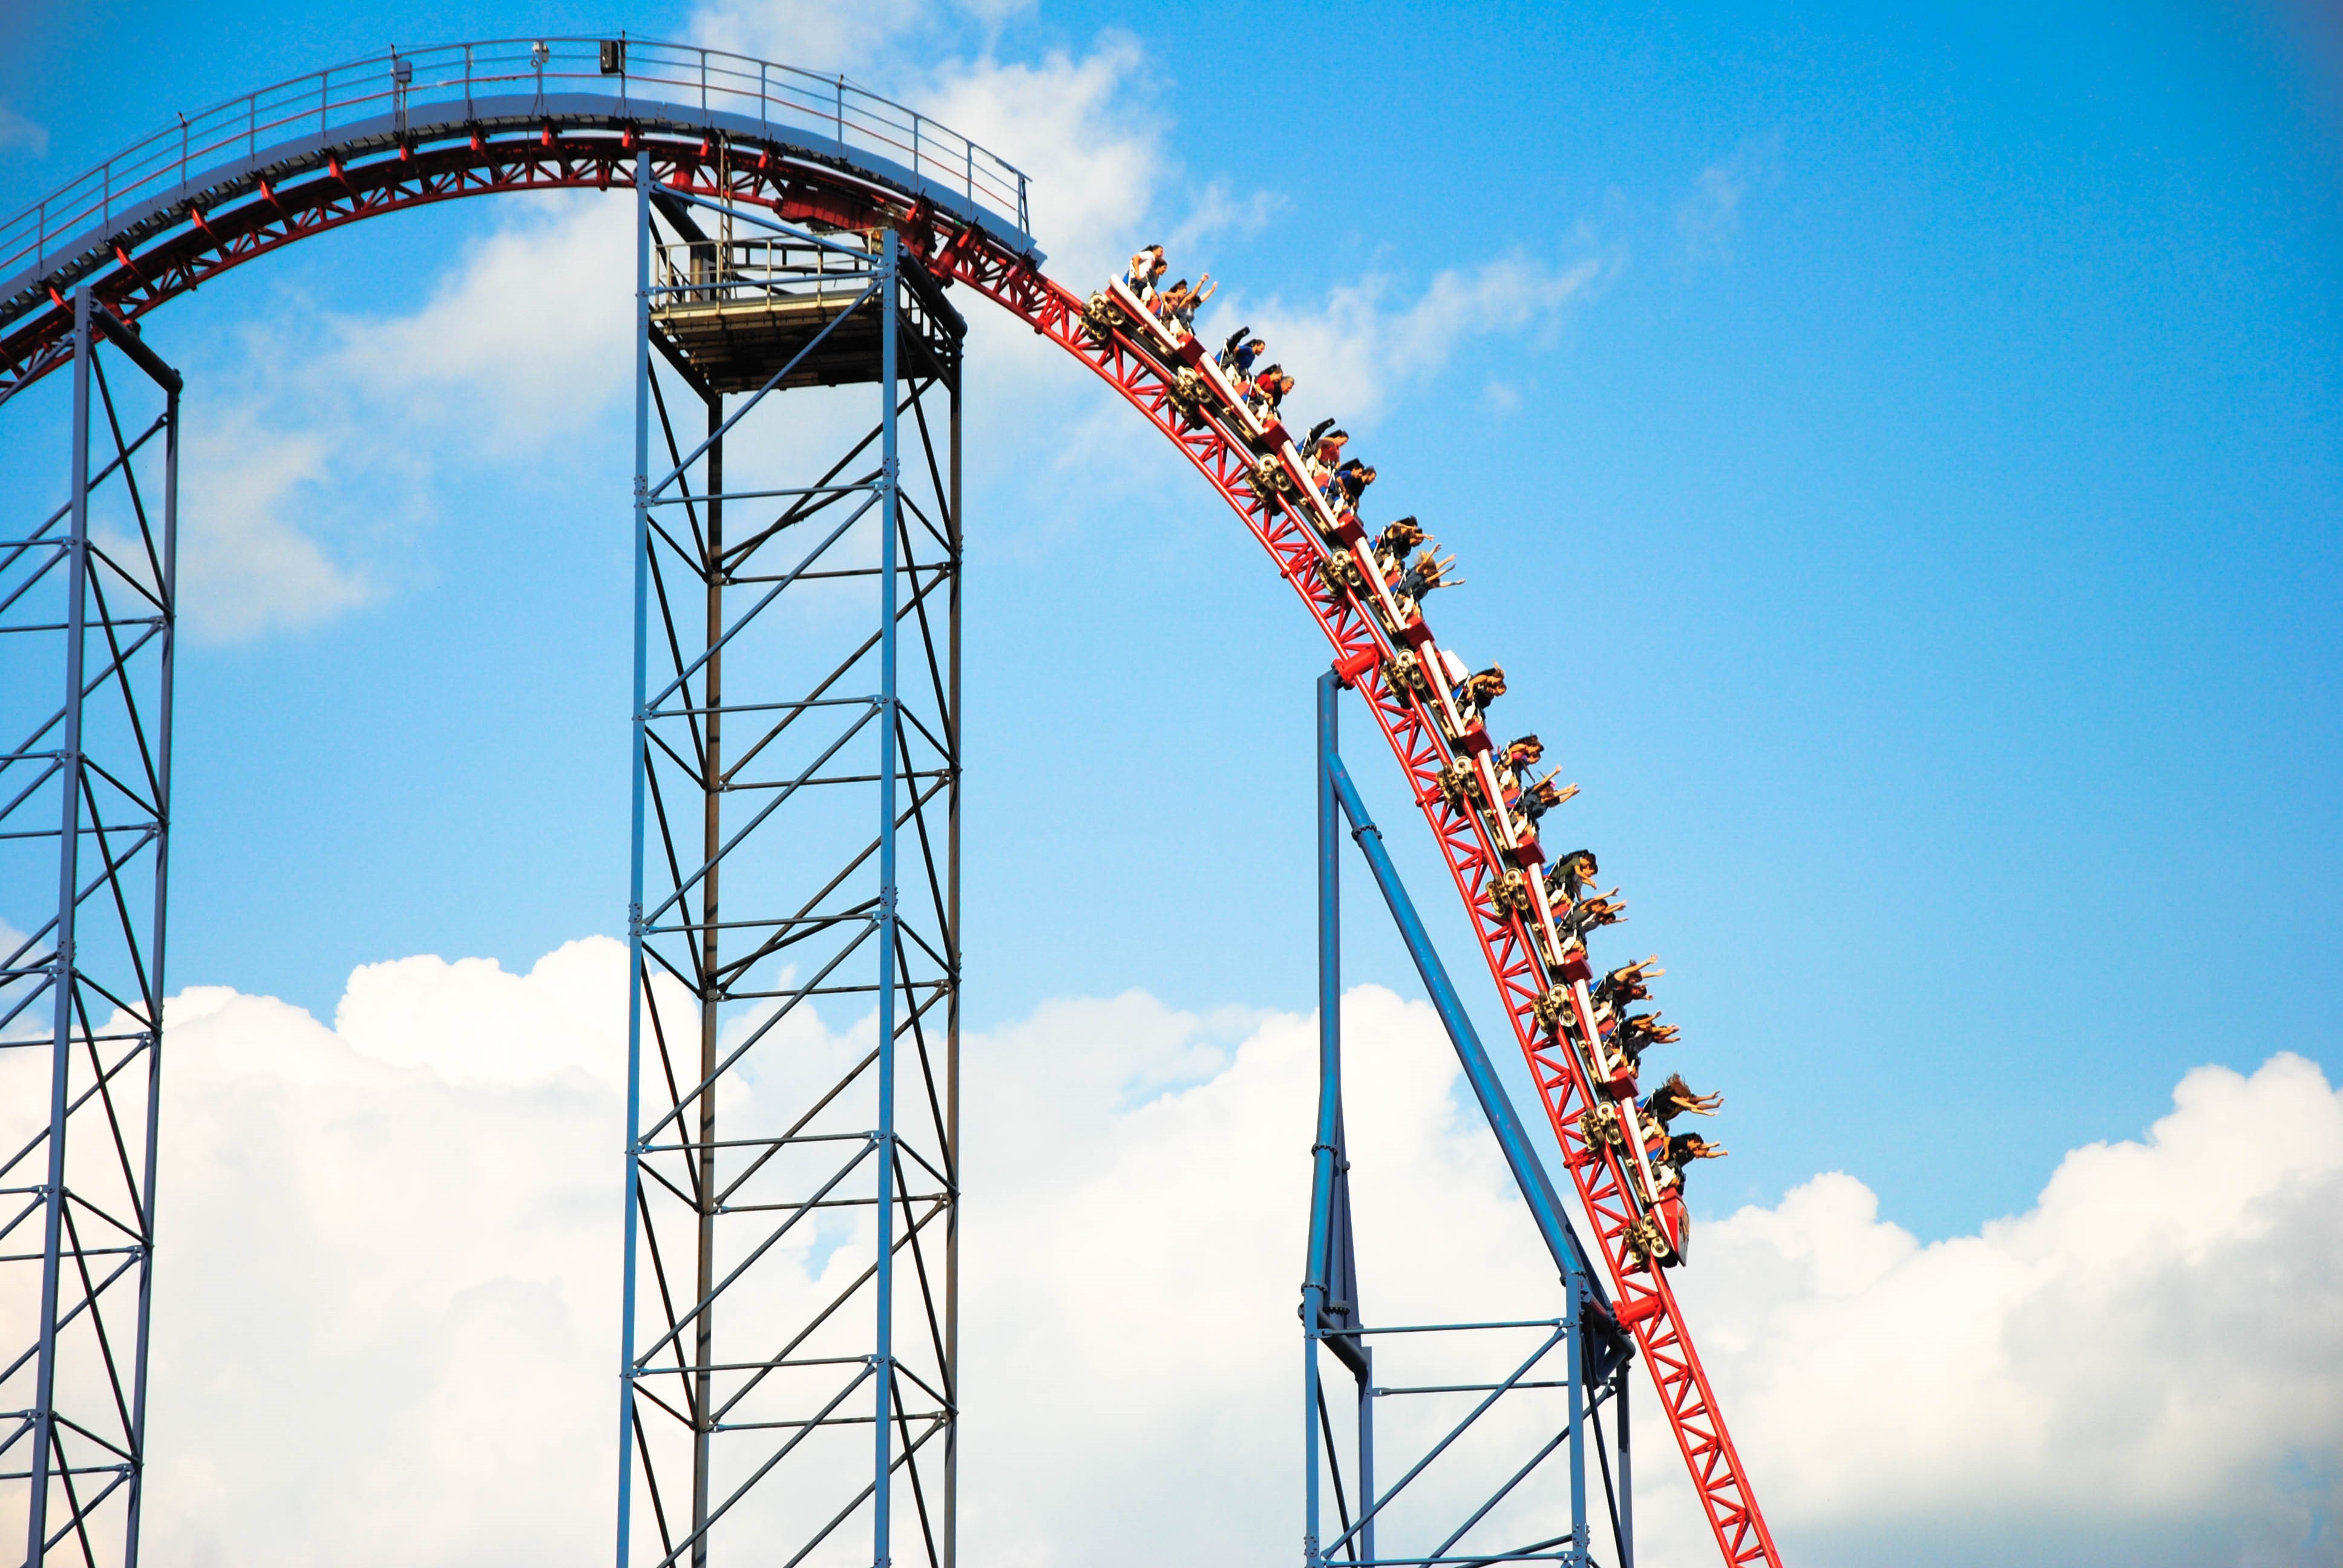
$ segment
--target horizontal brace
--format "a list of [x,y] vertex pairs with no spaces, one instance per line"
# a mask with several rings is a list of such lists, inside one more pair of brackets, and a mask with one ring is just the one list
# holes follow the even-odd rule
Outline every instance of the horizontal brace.
[[709,1149],[736,1148],[767,1148],[796,1143],[850,1141],[874,1142],[880,1135],[874,1131],[827,1134],[800,1134],[762,1139],[721,1140],[705,1142],[696,1141],[639,1146],[637,1153],[686,1152]]
[[727,713],[773,711],[793,711],[832,706],[875,708],[884,699],[876,696],[748,704],[720,704],[713,706],[689,706],[679,708],[655,708],[645,709],[645,719],[649,719],[706,716],[711,713],[720,716]]
[[[950,769],[899,770],[894,776],[898,781],[944,781],[954,778],[959,770]],[[869,784],[881,781],[879,775],[850,775],[801,780],[804,786],[846,784]],[[785,788],[790,780],[761,780],[732,783],[722,786],[723,789],[729,792]]]
[[[816,987],[759,991],[728,991],[729,998],[737,1000],[757,1000],[780,998],[876,994],[881,988],[876,984],[830,987]],[[923,990],[947,990],[951,983],[947,980],[898,981],[893,989],[900,992],[910,992]]]
[[[716,1432],[746,1432],[766,1430],[790,1430],[871,1424],[878,1418],[869,1415],[790,1421],[777,1421],[717,1423],[711,1430]],[[949,1419],[949,1412],[940,1411],[921,1412],[898,1410],[890,1416],[890,1420],[940,1422]]]
[[[884,568],[863,568],[796,573],[789,580],[807,580],[872,578],[887,575]],[[955,563],[910,561],[895,568],[894,575],[915,579],[922,574],[932,574],[940,578],[950,575]],[[778,576],[733,574],[724,579],[729,586],[749,586],[781,580]]]
[[867,1365],[872,1358],[867,1354],[792,1359],[776,1362],[682,1362],[635,1369],[630,1375],[636,1380],[655,1381],[663,1377],[729,1372],[761,1372],[789,1368],[840,1365]]
[[[75,1041],[98,1044],[143,1040],[144,1031],[88,1035],[75,1029],[71,1036]],[[48,1048],[54,1044],[52,1037],[45,1034],[39,1036],[0,1040],[0,1050],[17,1049],[31,1046]],[[37,970],[19,971],[19,978],[29,978],[40,975],[45,971]],[[81,1101],[76,1101],[74,1109],[77,1109]]]
[[[1342,1568],[1434,1568],[1435,1563],[1558,1563],[1570,1558],[1570,1552],[1492,1552],[1479,1556],[1364,1556],[1354,1563],[1344,1556]],[[1563,1534],[1563,1543],[1571,1538]]]
[[850,485],[720,492],[709,492],[658,498],[647,502],[651,506],[688,506],[709,500],[740,499],[859,493],[884,488],[884,478],[875,478],[866,482]]
[[[84,623],[87,629],[126,628],[162,628],[166,623],[164,617],[124,617],[110,618],[93,616]],[[0,634],[63,632],[72,630],[72,623],[25,623],[0,626]]]
[[[77,1247],[67,1245],[60,1249],[60,1257],[95,1258],[107,1256],[140,1256],[147,1250],[139,1246]],[[44,1261],[45,1254],[29,1252],[21,1254],[0,1254],[0,1264]]]
[[[742,1214],[802,1208],[875,1207],[880,1201],[875,1198],[856,1198],[844,1200],[827,1200],[803,1204],[787,1203],[721,1204],[713,1211],[719,1215]],[[948,1191],[930,1192],[904,1192],[890,1201],[909,1203],[920,1201],[949,1202],[955,1195]]]
[[[127,834],[151,832],[154,821],[150,815],[142,814],[103,827],[86,826],[77,829],[75,837],[82,839],[116,837]],[[62,829],[28,829],[0,834],[0,840],[15,840],[62,837]],[[95,891],[103,882],[103,877],[92,883],[90,891]]]
[[1564,1326],[1565,1320],[1558,1319],[1531,1320],[1415,1325],[1363,1327],[1342,1331],[1341,1337],[1379,1334],[1434,1332],[1535,1328],[1553,1330]]
[[[1413,1394],[1427,1394],[1465,1392],[1484,1392],[1503,1387],[1511,1390],[1540,1388],[1566,1388],[1570,1386],[1567,1380],[1557,1381],[1521,1382],[1510,1384],[1429,1385],[1370,1389],[1371,1393],[1376,1397]],[[1341,1337],[1332,1333],[1323,1337]]]

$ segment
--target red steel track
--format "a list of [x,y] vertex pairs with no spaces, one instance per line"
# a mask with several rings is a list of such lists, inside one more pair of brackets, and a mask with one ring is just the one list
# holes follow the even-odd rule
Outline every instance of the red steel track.
[[[395,146],[354,145],[293,158],[124,228],[110,257],[45,286],[33,305],[0,316],[0,401],[71,358],[71,287],[86,281],[99,304],[129,324],[221,272],[305,237],[387,212],[467,196],[537,189],[631,187],[636,147],[647,147],[659,185],[771,211],[787,221],[897,229],[934,272],[985,296],[1085,363],[1181,449],[1262,547],[1326,636],[1337,667],[1366,700],[1443,851],[1609,1271],[1618,1318],[1634,1332],[1726,1563],[1780,1563],[1668,1280],[1630,1244],[1629,1229],[1642,1215],[1622,1146],[1590,1144],[1580,1119],[1608,1101],[1590,1081],[1593,1032],[1580,970],[1550,969],[1529,909],[1500,907],[1499,884],[1516,865],[1534,882],[1537,860],[1503,843],[1487,818],[1443,789],[1443,772],[1471,751],[1451,741],[1433,697],[1393,682],[1394,658],[1410,651],[1353,587],[1335,585],[1324,568],[1343,547],[1325,540],[1302,494],[1252,482],[1257,457],[1246,431],[1212,399],[1175,398],[1176,365],[1131,324],[1102,331],[1084,321],[1084,301],[981,227],[890,188],[865,172],[775,143],[718,142],[686,108],[637,102],[628,117],[576,115],[518,126],[447,123],[413,126]],[[1546,1028],[1540,1009],[1578,1035],[1578,1047]],[[1433,662],[1429,631],[1418,630],[1413,651]]]

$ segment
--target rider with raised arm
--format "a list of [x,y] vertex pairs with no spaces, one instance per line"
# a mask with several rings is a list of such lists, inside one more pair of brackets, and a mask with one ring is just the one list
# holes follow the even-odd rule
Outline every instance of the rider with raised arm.
[[1248,337],[1250,327],[1242,327],[1229,336],[1216,360],[1234,384],[1252,377],[1253,367],[1266,349],[1265,340],[1256,337]]
[[1429,537],[1412,515],[1387,525],[1374,541],[1373,551],[1377,563],[1387,580],[1402,573],[1405,567],[1409,550],[1427,543]]
[[1523,791],[1517,791],[1507,799],[1507,806],[1517,813],[1513,824],[1516,838],[1534,836],[1538,823],[1544,815],[1575,794],[1577,786],[1559,786],[1554,783],[1557,769]]
[[1217,286],[1212,284],[1208,273],[1197,285],[1192,286],[1188,279],[1182,278],[1161,293],[1151,303],[1158,319],[1175,337],[1192,335],[1194,316]]
[[[1446,586],[1461,586],[1463,579],[1450,579],[1446,575],[1453,564],[1453,558],[1438,558],[1426,548],[1393,586],[1393,594],[1403,618],[1419,613],[1420,601],[1433,589]],[[1459,705],[1461,715],[1463,704],[1460,697]]]
[[1680,1073],[1673,1073],[1644,1102],[1644,1109],[1664,1131],[1676,1116],[1686,1113],[1713,1117],[1721,1106],[1724,1096],[1719,1092],[1702,1095],[1691,1090]]
[[1612,1042],[1632,1070],[1639,1070],[1641,1056],[1653,1046],[1674,1043],[1681,1033],[1676,1027],[1661,1023],[1659,1011],[1645,1014],[1631,1014],[1621,1020]]
[[1666,973],[1659,966],[1655,954],[1644,960],[1623,966],[1607,973],[1593,989],[1594,998],[1621,1009],[1649,998],[1648,980]]

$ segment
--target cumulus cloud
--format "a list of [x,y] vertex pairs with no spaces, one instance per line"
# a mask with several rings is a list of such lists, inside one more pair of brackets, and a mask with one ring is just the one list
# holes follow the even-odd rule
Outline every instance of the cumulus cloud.
[[494,226],[469,242],[417,310],[380,316],[332,311],[297,295],[284,296],[273,317],[234,333],[207,397],[189,405],[181,562],[186,618],[197,637],[217,643],[316,625],[382,597],[399,550],[437,518],[443,473],[479,462],[553,458],[588,441],[594,422],[628,396],[633,250],[628,205],[593,194],[568,193],[499,203]]
[[[608,1549],[617,1247],[622,949],[592,939],[514,975],[483,960],[406,960],[359,970],[329,1027],[286,1004],[212,987],[172,1002],[155,1367],[151,1547],[160,1563],[574,1562]],[[1714,1377],[1786,1553],[1801,1562],[2331,1563],[2343,1416],[2343,1101],[2308,1062],[2280,1055],[2252,1074],[2199,1070],[2144,1139],[2075,1151],[2028,1212],[1926,1247],[1880,1217],[1869,1191],[1840,1173],[1700,1228],[1694,1265],[1679,1275]],[[966,1044],[964,1546],[971,1554],[1042,1568],[1090,1560],[1281,1562],[1296,1530],[1295,1327],[1316,1037],[1310,1019],[1250,1012],[1200,1019],[1137,995],[1060,1002]],[[1363,1296],[1373,1317],[1551,1312],[1554,1282],[1428,1009],[1368,987],[1345,999]],[[1638,1509],[1649,1563],[1713,1560],[1646,1391]],[[837,1034],[803,1017],[744,1096],[778,1096],[868,1043],[868,1022]],[[841,1224],[789,1254],[808,1294],[868,1256],[867,1227]],[[1494,1449],[1428,1483],[1423,1523],[1491,1470]],[[1527,1487],[1506,1526],[1534,1529],[1564,1504],[1554,1487]],[[1420,1442],[1434,1412],[1393,1401],[1386,1440]],[[1394,1352],[1383,1382],[1430,1381]]]
[[2029,1525],[2088,1520],[2134,1561],[2202,1561],[2207,1531],[2233,1543],[2227,1561],[2333,1561],[2343,1493],[2343,1101],[2303,1058],[2282,1053],[2248,1077],[2219,1067],[2192,1071],[2146,1140],[2077,1149],[2065,1159],[2031,1211],[1928,1247],[1877,1215],[1875,1196],[1845,1174],[1819,1176],[1771,1210],[1749,1209],[1705,1231],[1684,1289],[1716,1355],[1719,1382],[1775,1507],[1819,1535],[1851,1537],[1891,1526],[1966,1522],[1971,1545],[2022,1551]]
[[629,395],[636,266],[632,204],[598,193],[566,193],[533,200],[501,214],[499,226],[469,243],[461,260],[440,278],[428,303],[410,315],[341,320],[327,373],[336,384],[361,387],[376,412],[393,415],[407,427],[433,427],[498,456],[541,452],[559,433],[575,430]]
[[334,427],[277,427],[259,406],[229,404],[219,410],[190,409],[188,458],[181,481],[186,519],[180,544],[182,602],[191,628],[202,640],[233,641],[273,629],[311,626],[367,601],[372,592],[364,569],[333,559],[312,528],[319,501],[340,476],[335,459],[343,437]]
[[1474,338],[1500,332],[1549,332],[1605,277],[1604,264],[1590,256],[1559,268],[1519,255],[1438,273],[1420,295],[1401,303],[1398,280],[1381,273],[1333,288],[1319,307],[1294,307],[1275,296],[1254,304],[1234,299],[1227,307],[1231,319],[1246,321],[1269,340],[1279,361],[1295,373],[1303,400],[1317,404],[1339,391],[1345,422],[1368,423],[1395,399],[1436,377]]

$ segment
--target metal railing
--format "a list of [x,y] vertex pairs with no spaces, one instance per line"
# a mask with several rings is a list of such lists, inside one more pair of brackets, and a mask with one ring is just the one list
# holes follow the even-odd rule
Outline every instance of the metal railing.
[[490,40],[395,51],[270,85],[191,116],[185,115],[0,223],[0,279],[44,261],[53,244],[113,229],[116,220],[205,187],[213,170],[297,137],[391,116],[401,130],[427,111],[461,106],[467,119],[479,100],[527,92],[541,110],[548,95],[592,94],[609,97],[622,115],[631,101],[665,103],[754,118],[772,135],[809,131],[835,142],[843,153],[877,153],[937,186],[1013,221],[1020,234],[1030,235],[1027,175],[994,154],[912,109],[831,76],[717,50],[649,40],[567,37]]
[[778,298],[850,298],[869,289],[876,265],[875,252],[860,252],[862,236],[840,235],[833,244],[816,245],[768,238],[664,242],[654,248],[652,283],[654,314],[665,307],[753,303]]

